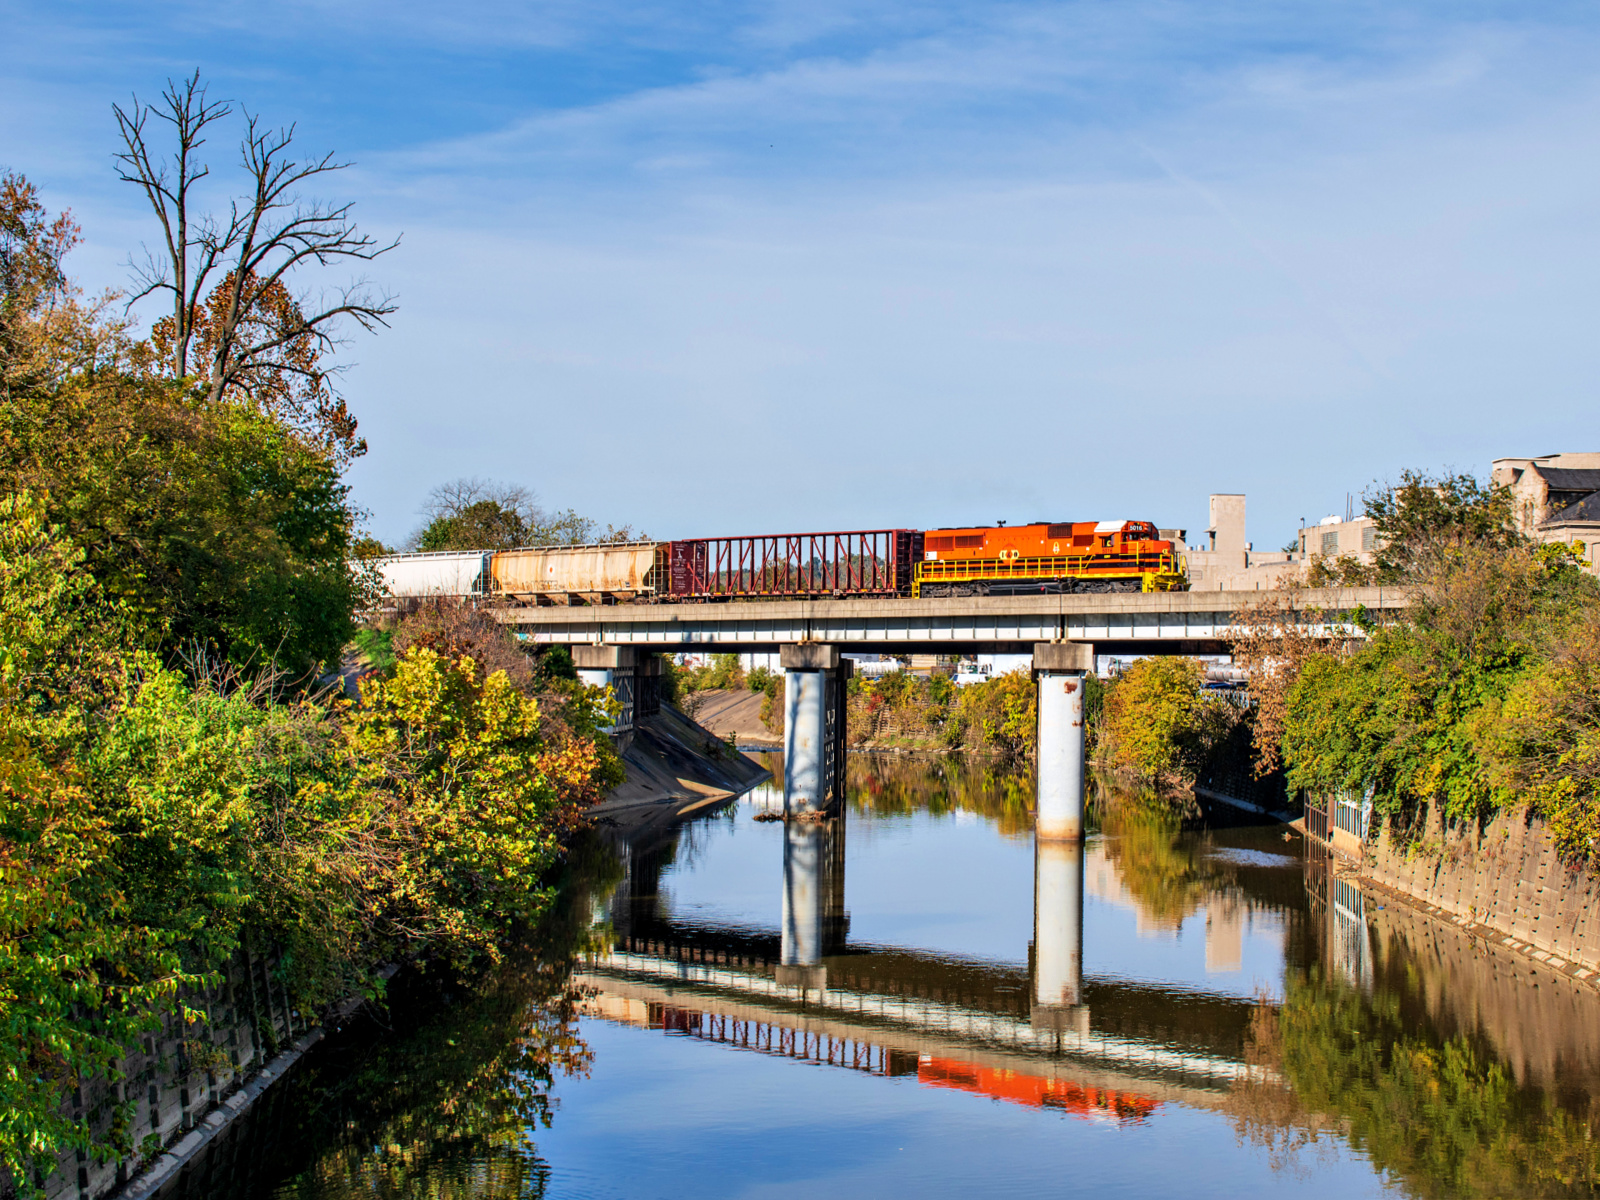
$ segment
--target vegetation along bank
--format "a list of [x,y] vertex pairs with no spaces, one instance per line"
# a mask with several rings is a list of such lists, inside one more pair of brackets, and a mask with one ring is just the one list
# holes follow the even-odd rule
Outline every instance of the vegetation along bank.
[[[68,214],[50,214],[25,176],[0,176],[0,1021],[0,1178],[26,1193],[70,1150],[136,1167],[155,1152],[141,1088],[117,1086],[125,1054],[173,1023],[204,1041],[202,996],[246,950],[275,963],[272,984],[304,1021],[345,995],[381,996],[389,963],[443,970],[501,959],[549,910],[554,872],[577,815],[621,778],[614,754],[595,729],[596,697],[570,678],[541,673],[496,630],[425,613],[375,642],[356,697],[335,676],[371,583],[347,564],[361,537],[342,472],[365,448],[327,357],[339,324],[379,328],[395,308],[386,296],[357,288],[318,308],[290,288],[306,259],[365,264],[390,246],[359,231],[344,208],[303,208],[295,195],[324,183],[330,160],[298,157],[292,133],[242,125],[241,217],[209,222],[174,182],[200,168],[202,133],[221,144],[237,115],[192,80],[175,83],[155,105],[120,111],[123,173],[151,201],[163,227],[206,242],[170,243],[136,287],[169,307],[145,337],[135,335],[118,296],[84,297],[64,265],[80,233]],[[103,1110],[78,1114],[61,1103],[79,1081],[111,1080]]]

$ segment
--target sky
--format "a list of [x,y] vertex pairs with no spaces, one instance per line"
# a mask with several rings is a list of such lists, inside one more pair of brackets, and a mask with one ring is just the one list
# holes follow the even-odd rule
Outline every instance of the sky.
[[[30,176],[52,208],[71,207],[87,238],[69,264],[88,288],[126,286],[128,257],[156,233],[140,193],[115,178],[112,108],[199,68],[212,94],[296,129],[296,146],[352,161],[315,198],[352,203],[361,228],[402,243],[366,272],[401,304],[390,331],[350,335],[341,383],[371,448],[348,475],[373,532],[394,543],[415,529],[429,488],[468,475],[531,486],[546,503],[661,537],[1047,520],[1147,519],[1201,536],[1210,492],[1246,492],[1251,540],[1265,550],[1404,469],[1487,471],[1493,457],[1600,449],[1596,306],[1600,264],[1600,10],[1590,4],[1267,3],[1169,0],[855,3],[851,0],[540,3],[0,2],[0,165]],[[210,204],[224,205],[236,153],[227,130],[210,142]]]

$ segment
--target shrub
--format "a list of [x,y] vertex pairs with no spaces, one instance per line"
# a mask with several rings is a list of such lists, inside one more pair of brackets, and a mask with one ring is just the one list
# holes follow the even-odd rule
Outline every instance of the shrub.
[[121,609],[107,603],[76,549],[27,496],[0,500],[0,1009],[9,1035],[0,1044],[0,1163],[18,1179],[59,1146],[89,1148],[87,1126],[61,1117],[59,1092],[75,1074],[102,1072],[187,989],[208,986],[218,965],[246,941],[282,948],[295,1007],[312,1010],[349,990],[379,986],[370,973],[385,959],[493,959],[514,926],[539,918],[551,899],[544,881],[566,831],[615,777],[614,760],[584,723],[588,690],[559,693],[552,713],[504,670],[488,672],[438,630],[401,645],[392,672],[363,679],[360,701],[275,703],[272,686],[221,668],[191,680],[129,642]]
[[1188,658],[1153,656],[1134,662],[1105,696],[1102,741],[1111,763],[1145,780],[1192,779],[1201,763],[1237,720],[1237,711],[1224,701],[1204,696],[1199,689],[1204,676],[1200,663]]

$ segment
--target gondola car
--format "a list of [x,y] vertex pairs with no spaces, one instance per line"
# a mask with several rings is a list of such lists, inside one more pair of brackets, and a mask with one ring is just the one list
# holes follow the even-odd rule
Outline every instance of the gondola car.
[[912,594],[918,597],[1168,591],[1188,588],[1186,565],[1178,548],[1147,521],[1113,521],[937,529],[923,532],[923,559],[917,564]]

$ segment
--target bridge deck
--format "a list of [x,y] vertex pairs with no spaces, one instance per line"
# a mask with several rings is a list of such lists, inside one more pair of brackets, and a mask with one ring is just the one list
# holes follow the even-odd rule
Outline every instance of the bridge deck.
[[[1066,639],[1094,643],[1100,653],[1131,651],[1204,652],[1225,647],[1238,610],[1261,601],[1269,592],[1217,592],[912,599],[836,599],[555,607],[510,607],[495,609],[496,618],[538,643],[634,645],[660,651],[770,649],[803,641],[828,642],[850,649],[908,652],[1030,652],[1035,643]],[[1375,588],[1318,589],[1301,593],[1305,607],[1327,615],[1311,628],[1322,637],[1340,633],[1339,617],[1361,606],[1372,611],[1400,609],[1409,602],[1403,591]]]

